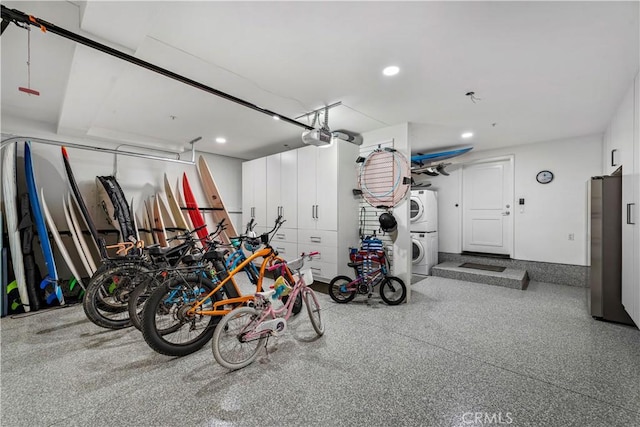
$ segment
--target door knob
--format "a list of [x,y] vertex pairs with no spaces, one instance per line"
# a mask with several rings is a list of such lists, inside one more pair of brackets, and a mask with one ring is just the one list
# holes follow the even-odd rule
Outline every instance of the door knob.
[[502,213],[503,216],[507,216],[510,215],[510,212],[508,211]]

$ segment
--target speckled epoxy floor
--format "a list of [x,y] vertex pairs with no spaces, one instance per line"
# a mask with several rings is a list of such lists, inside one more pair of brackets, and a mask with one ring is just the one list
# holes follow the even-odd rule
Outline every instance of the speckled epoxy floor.
[[587,316],[585,289],[532,282],[525,291],[431,277],[412,286],[412,304],[395,307],[384,306],[376,298],[340,305],[321,294],[326,324],[326,336],[316,340],[305,312],[291,323],[285,336],[271,342],[255,364],[231,373],[216,364],[209,344],[195,354],[179,359],[162,356],[149,349],[136,329],[114,331],[102,329],[87,321],[80,306],[54,310],[19,319],[1,320],[1,426],[352,426],[474,426],[496,424],[519,426],[640,426],[640,330],[596,321]]

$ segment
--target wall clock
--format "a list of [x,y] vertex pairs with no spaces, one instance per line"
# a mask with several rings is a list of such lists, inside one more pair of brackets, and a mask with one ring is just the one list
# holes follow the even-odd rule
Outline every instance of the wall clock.
[[542,170],[544,171],[541,171],[537,174],[536,179],[539,183],[543,184],[547,184],[551,182],[553,180],[554,176],[552,172],[547,170]]

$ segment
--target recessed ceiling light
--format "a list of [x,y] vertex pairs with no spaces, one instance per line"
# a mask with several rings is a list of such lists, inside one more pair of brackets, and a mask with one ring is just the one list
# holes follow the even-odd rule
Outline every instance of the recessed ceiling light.
[[383,74],[386,76],[392,76],[398,74],[400,70],[398,66],[389,66],[383,69]]
[[473,133],[471,132],[466,132],[462,134],[461,137],[465,139],[471,138],[473,135]]
[[274,115],[272,116],[274,120],[280,120],[280,117],[278,115]]
[[228,141],[223,137],[218,137],[214,140],[218,143],[225,143]]

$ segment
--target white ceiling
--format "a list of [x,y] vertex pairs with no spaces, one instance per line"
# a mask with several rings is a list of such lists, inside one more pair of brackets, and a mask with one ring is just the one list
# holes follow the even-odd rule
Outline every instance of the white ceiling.
[[[329,127],[361,132],[405,122],[420,123],[422,138],[412,143],[414,152],[459,144],[462,131],[473,130],[476,150],[577,136],[602,132],[639,68],[639,2],[152,2],[4,2],[2,3],[212,87],[291,118],[339,100],[343,105],[330,110]],[[31,86],[42,93],[38,98],[17,91],[17,86],[26,86],[27,32],[12,24],[2,36],[2,132],[11,131],[11,123],[22,123],[24,118],[44,123],[62,137],[69,136],[156,146],[171,150],[183,149],[189,140],[202,136],[197,149],[234,157],[253,158],[301,145],[301,128],[272,118],[49,33],[45,34],[31,27]],[[401,68],[400,74],[391,78],[381,75],[382,68],[393,63]],[[464,94],[472,90],[480,100],[475,104]],[[213,143],[215,136],[226,136],[227,144]]]

